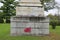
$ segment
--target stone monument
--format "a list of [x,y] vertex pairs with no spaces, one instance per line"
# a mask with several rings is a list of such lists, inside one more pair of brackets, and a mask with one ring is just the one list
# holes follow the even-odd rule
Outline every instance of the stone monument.
[[19,0],[19,3],[16,8],[16,16],[11,17],[11,34],[12,36],[16,36],[21,35],[19,36],[24,35],[30,35],[37,36],[44,35],[48,35],[49,33],[49,18],[45,17],[44,14],[44,8],[40,1],[41,0]]

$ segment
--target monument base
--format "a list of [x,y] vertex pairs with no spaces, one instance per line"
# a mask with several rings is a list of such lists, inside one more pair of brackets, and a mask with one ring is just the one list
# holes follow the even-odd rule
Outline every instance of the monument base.
[[10,31],[12,37],[13,36],[22,36],[26,35],[35,36],[39,36],[48,35],[49,33],[49,18],[45,17],[41,17],[31,16],[13,16],[15,17],[11,17],[11,33]]

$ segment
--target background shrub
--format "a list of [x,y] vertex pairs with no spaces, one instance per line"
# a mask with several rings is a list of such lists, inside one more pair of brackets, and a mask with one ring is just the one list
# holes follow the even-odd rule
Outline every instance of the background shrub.
[[0,19],[0,23],[4,23],[4,21],[1,17]]
[[6,23],[10,23],[10,19],[6,19]]

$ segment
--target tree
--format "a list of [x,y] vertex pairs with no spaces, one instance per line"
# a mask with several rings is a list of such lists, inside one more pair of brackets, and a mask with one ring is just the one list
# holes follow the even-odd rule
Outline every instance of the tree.
[[45,11],[47,11],[54,8],[55,4],[55,0],[41,0],[41,4],[43,4]]
[[50,18],[50,24],[52,27],[52,29],[55,29],[57,25],[58,26],[60,23],[58,20],[58,16],[56,15],[48,14],[50,15],[46,16]]
[[0,23],[4,23],[3,17],[3,13],[1,11],[0,13]]
[[17,4],[18,3],[14,1],[16,0],[2,0],[4,1],[0,1],[2,4],[3,2],[3,7],[2,5],[1,10],[3,10],[4,16],[5,17],[15,15],[16,11],[15,8]]
[[[3,5],[0,9],[1,10],[4,12],[2,13],[3,15],[3,19],[6,19],[6,22],[10,22],[10,16],[12,16],[16,14],[16,9],[15,11],[16,5],[19,3],[14,0],[1,0],[0,2],[4,4]],[[1,16],[2,16],[2,15],[1,15]]]

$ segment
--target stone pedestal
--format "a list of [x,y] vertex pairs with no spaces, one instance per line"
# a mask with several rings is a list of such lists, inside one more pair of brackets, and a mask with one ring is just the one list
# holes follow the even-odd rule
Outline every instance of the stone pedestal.
[[[26,16],[18,16],[20,17],[15,16],[17,17],[12,17],[11,20],[11,35],[15,36],[16,35],[21,35],[19,36],[24,35],[31,35],[35,36],[48,35],[49,33],[49,18],[42,17],[38,17]],[[24,31],[26,28],[31,28],[30,31],[26,32]],[[28,30],[29,30],[30,29],[28,29]]]
[[24,15],[32,16],[30,15],[37,16],[43,17],[44,15],[44,8],[40,1],[41,0],[20,0],[19,3],[16,8],[16,16],[21,15],[26,16]]
[[49,33],[49,18],[44,17],[44,8],[41,4],[40,0],[20,0],[18,6],[16,8],[16,16],[12,17],[11,18],[11,35],[13,36],[17,35],[15,36],[20,35],[20,36],[23,35],[30,35],[37,36],[44,35],[48,35]]

